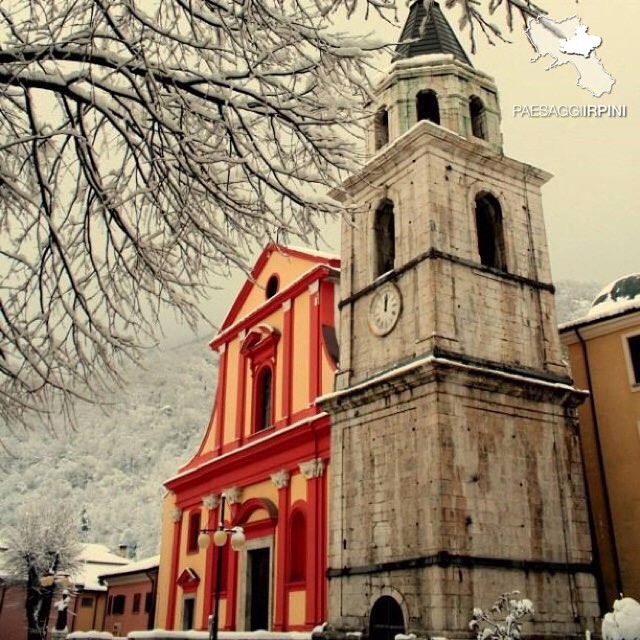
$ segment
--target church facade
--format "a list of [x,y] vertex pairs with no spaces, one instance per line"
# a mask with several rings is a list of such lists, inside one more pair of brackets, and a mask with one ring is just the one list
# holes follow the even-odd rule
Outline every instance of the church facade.
[[535,635],[578,636],[599,615],[597,585],[594,579],[588,513],[577,433],[576,409],[586,395],[573,387],[558,335],[540,189],[551,177],[547,172],[503,155],[498,94],[491,78],[473,67],[437,4],[423,31],[424,6],[413,4],[394,63],[377,88],[376,111],[368,140],[370,161],[333,195],[352,206],[351,219],[343,225],[340,317],[341,355],[335,391],[318,402],[332,416],[329,559],[329,621],[335,629],[364,631],[380,640],[408,631],[451,638],[466,637],[473,606],[489,607],[497,595],[517,589],[537,607],[532,626]]
[[[326,619],[327,495],[327,471],[329,463],[329,417],[315,405],[315,398],[332,388],[337,357],[334,324],[340,263],[337,257],[304,250],[269,245],[262,253],[210,347],[219,354],[218,383],[213,413],[198,452],[165,485],[168,491],[164,503],[156,626],[167,629],[206,629],[216,601],[215,582],[220,571],[218,628],[222,630],[308,630]],[[228,539],[218,555],[215,544],[200,549],[198,538],[203,530],[212,532],[221,521],[226,528],[242,527],[247,542],[236,552]]]

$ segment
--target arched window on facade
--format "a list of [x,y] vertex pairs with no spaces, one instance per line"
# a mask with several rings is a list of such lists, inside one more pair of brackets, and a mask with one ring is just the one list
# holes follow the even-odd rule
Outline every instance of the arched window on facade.
[[271,367],[265,365],[259,371],[256,377],[255,388],[255,414],[254,431],[259,431],[271,426],[272,422],[273,392],[273,373]]
[[303,509],[294,509],[290,517],[290,545],[289,582],[304,582],[306,578],[307,527],[305,514]]
[[505,251],[502,210],[498,200],[489,193],[481,193],[476,198],[475,212],[478,249],[481,263],[486,266],[504,271],[507,270]]
[[389,140],[389,128],[388,111],[384,108],[380,108],[374,116],[374,139],[375,151],[377,151],[388,144]]
[[189,513],[187,544],[187,552],[194,553],[199,551],[198,542],[198,537],[200,533],[201,523],[201,515],[200,510],[195,510]]
[[276,295],[279,289],[279,280],[278,276],[274,274],[268,280],[266,286],[265,295],[267,299],[269,299]]
[[437,95],[433,90],[428,90],[424,91],[420,91],[416,97],[416,107],[417,121],[428,120],[436,124],[440,124],[440,117],[438,100]]
[[471,125],[472,135],[477,138],[486,139],[486,111],[482,100],[476,96],[472,96],[469,101],[469,105]]
[[375,271],[374,278],[393,269],[395,260],[395,235],[394,206],[392,201],[387,200],[376,210],[374,224],[375,248]]

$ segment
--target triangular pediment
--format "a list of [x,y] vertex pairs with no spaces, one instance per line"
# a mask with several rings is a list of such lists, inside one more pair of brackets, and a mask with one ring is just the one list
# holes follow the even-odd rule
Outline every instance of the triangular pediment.
[[278,246],[271,243],[262,252],[258,258],[251,272],[226,317],[221,327],[222,332],[228,328],[260,306],[274,293],[268,290],[271,278],[277,284],[276,293],[285,289],[315,266],[322,264],[328,264],[335,267],[339,267],[339,257],[331,254],[300,248]]
[[182,572],[176,581],[176,584],[184,590],[191,590],[196,589],[200,581],[198,574],[194,570],[190,568],[185,568]]

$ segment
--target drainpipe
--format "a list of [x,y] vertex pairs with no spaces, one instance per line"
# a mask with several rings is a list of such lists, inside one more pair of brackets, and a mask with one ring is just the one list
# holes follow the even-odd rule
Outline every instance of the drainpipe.
[[[96,592],[95,599],[94,597],[94,602],[92,620],[92,624],[91,629],[93,630],[97,630],[96,625],[96,623],[98,607],[100,599],[100,592]],[[106,598],[105,600],[105,609],[106,607]]]
[[[593,422],[597,457],[598,469],[604,491],[606,524],[609,536],[612,542],[612,550],[616,587],[616,592],[620,594],[623,590],[614,526],[609,499],[609,495],[601,442],[599,425],[596,406],[587,344],[577,327],[573,330],[580,343],[587,376],[587,381],[590,392],[589,397],[590,410]],[[602,610],[608,610],[611,603],[603,603],[604,596],[601,592],[600,597]],[[593,519],[590,511],[589,517],[592,525],[592,530],[595,534]],[[597,556],[599,555],[597,541],[595,541],[594,548]],[[585,485],[588,493],[589,489],[587,479],[585,476]],[[601,569],[600,572],[600,583],[603,584]],[[586,471],[583,466],[583,472],[586,477]]]
[[151,631],[154,627],[155,619],[155,615],[157,588],[157,581],[158,574],[153,572],[145,572],[147,577],[151,583],[151,599],[150,606],[148,614],[147,629]]
[[[106,631],[105,625],[106,623],[107,612],[110,588],[108,582],[106,584],[107,588],[104,605],[102,621],[102,631]],[[101,580],[100,579],[101,584],[105,584],[106,583]]]

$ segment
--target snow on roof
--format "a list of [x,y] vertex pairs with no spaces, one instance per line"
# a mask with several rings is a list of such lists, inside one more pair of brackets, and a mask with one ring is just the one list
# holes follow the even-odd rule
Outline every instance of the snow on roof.
[[296,251],[302,253],[312,256],[328,260],[340,260],[340,255],[333,253],[310,248],[305,246],[287,245],[280,248],[286,253],[286,250]]
[[640,273],[635,273],[619,278],[611,283],[601,290],[594,300],[588,313],[587,317],[599,316],[603,314],[617,313],[629,307],[636,306],[640,306]]
[[590,324],[599,320],[610,318],[629,311],[640,310],[640,273],[625,275],[610,283],[598,293],[586,315],[560,325],[560,330],[568,329],[586,323]]
[[110,567],[114,565],[108,565],[84,563],[73,572],[72,579],[75,584],[82,585],[85,591],[106,591],[107,589],[106,585],[102,585],[99,580],[99,576]]
[[106,578],[125,574],[148,571],[159,567],[160,555],[155,555],[133,562],[129,563],[126,565],[109,570],[101,574],[101,577]]
[[[84,585],[84,590],[105,591],[106,587],[100,584],[98,579],[100,575],[116,569],[121,566],[130,564],[129,560],[120,556],[110,552],[108,547],[102,544],[90,543],[83,543],[78,558],[78,566],[72,573],[71,578],[74,583]],[[2,573],[2,555],[0,552],[0,573]]]
[[120,565],[127,564],[129,561],[121,556],[111,552],[107,546],[101,544],[91,543],[83,543],[81,551],[78,560],[85,561],[92,563],[111,564]]
[[109,551],[109,548],[105,545],[93,543],[83,543],[79,557],[80,563],[78,568],[73,572],[72,579],[77,584],[83,584],[85,590],[100,591],[106,591],[106,586],[101,584],[99,580],[99,576],[110,571],[116,570],[117,568],[131,564],[129,560]]

